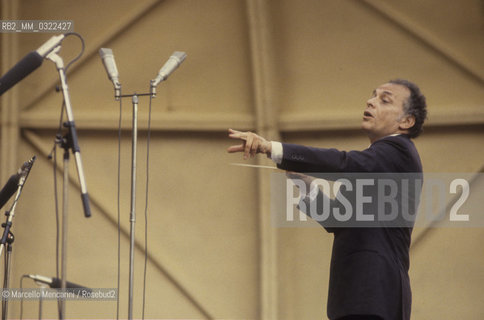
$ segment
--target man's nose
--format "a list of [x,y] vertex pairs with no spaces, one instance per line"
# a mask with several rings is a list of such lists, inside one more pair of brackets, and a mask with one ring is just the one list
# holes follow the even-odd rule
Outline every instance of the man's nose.
[[374,108],[374,98],[369,98],[371,99],[368,99],[366,103],[367,107],[372,108]]

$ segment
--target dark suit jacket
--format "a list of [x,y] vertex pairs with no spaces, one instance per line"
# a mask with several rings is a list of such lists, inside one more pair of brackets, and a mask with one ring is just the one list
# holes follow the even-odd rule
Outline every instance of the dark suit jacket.
[[[334,239],[330,269],[330,277],[327,313],[330,320],[353,314],[377,315],[385,319],[410,320],[411,298],[410,282],[408,277],[409,261],[409,250],[412,227],[373,228],[349,228],[343,225],[326,229],[334,234]],[[366,150],[345,152],[334,149],[320,149],[291,144],[283,144],[283,160],[279,166],[281,169],[305,173],[325,172],[344,173],[422,173],[421,161],[413,143],[407,135],[397,135],[383,138],[375,142]]]

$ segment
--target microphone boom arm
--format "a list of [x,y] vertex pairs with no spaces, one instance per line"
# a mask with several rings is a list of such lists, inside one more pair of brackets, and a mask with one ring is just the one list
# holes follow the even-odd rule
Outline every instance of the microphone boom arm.
[[47,55],[46,58],[54,62],[58,70],[61,82],[62,91],[65,103],[65,108],[68,120],[64,125],[68,127],[70,139],[70,147],[74,155],[78,174],[79,182],[81,189],[81,196],[85,217],[87,218],[91,216],[89,200],[84,174],[79,144],[78,143],[77,132],[75,126],[74,118],[68,89],[64,67],[63,59],[57,54],[60,49],[60,45]]

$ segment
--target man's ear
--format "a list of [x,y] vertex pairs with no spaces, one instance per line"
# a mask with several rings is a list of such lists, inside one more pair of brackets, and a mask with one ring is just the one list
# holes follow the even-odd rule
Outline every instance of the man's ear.
[[414,126],[415,124],[415,117],[412,115],[405,115],[400,121],[399,125],[399,129],[404,130],[408,130]]

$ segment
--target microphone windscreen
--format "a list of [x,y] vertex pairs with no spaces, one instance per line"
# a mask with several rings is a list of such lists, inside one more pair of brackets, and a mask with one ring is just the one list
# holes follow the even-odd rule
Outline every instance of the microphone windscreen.
[[28,75],[42,64],[43,58],[35,51],[28,54],[3,76],[0,79],[0,96]]
[[18,174],[13,174],[9,179],[5,185],[0,192],[0,208],[2,208],[8,201],[17,190],[20,177]]

